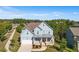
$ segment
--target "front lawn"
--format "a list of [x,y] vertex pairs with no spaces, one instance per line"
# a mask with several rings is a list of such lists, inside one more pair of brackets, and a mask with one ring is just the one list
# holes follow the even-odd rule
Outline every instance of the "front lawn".
[[52,46],[48,45],[46,50],[43,52],[58,52],[59,51],[59,47],[61,47],[57,44],[59,43],[56,43]]
[[[60,44],[56,42],[53,46],[47,46],[47,49],[43,52],[61,52],[60,49]],[[62,51],[65,52],[76,52],[74,50],[67,47]]]
[[11,41],[11,45],[10,43],[9,49],[13,52],[19,51],[18,50],[20,46],[20,33],[19,33],[16,31],[14,35],[12,40]]

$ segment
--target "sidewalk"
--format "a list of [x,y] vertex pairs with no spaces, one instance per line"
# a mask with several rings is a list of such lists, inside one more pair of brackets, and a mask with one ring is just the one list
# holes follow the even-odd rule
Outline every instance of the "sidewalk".
[[10,53],[9,46],[13,37],[16,30],[17,29],[13,29],[13,32],[12,32],[10,37],[9,37],[7,42],[5,46],[5,47],[8,53],[9,51]]

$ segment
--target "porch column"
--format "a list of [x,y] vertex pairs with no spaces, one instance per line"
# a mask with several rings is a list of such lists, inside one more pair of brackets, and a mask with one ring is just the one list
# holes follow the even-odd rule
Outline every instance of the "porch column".
[[40,44],[42,48],[42,39],[41,37]]
[[46,37],[46,40],[45,45],[47,45],[47,41],[48,42]]
[[46,41],[47,43],[47,39],[46,37]]
[[34,45],[34,37],[32,40],[32,45]]
[[51,39],[51,40],[54,46],[54,35]]

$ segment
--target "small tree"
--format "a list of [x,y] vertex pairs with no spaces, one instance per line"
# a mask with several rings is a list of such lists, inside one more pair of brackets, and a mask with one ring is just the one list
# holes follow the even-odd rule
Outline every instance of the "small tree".
[[22,26],[18,26],[16,29],[17,32],[21,33],[23,27]]
[[67,43],[65,39],[63,39],[60,43],[60,51],[63,52],[67,45]]

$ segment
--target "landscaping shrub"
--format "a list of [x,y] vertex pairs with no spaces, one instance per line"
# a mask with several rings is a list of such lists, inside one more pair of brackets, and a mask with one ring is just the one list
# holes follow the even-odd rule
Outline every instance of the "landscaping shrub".
[[16,43],[15,42],[14,38],[13,40],[11,40],[12,43]]
[[1,39],[2,42],[7,39],[4,35]]
[[14,35],[12,41],[11,39],[11,43],[9,47],[10,51],[14,52],[18,51],[19,48],[21,44],[19,37],[20,37],[20,33],[19,33],[16,31]]
[[22,26],[18,26],[16,29],[17,32],[21,33],[23,27]]
[[14,43],[11,43],[10,46],[14,46]]
[[60,47],[55,45],[53,47],[57,50],[59,51],[60,49]]

